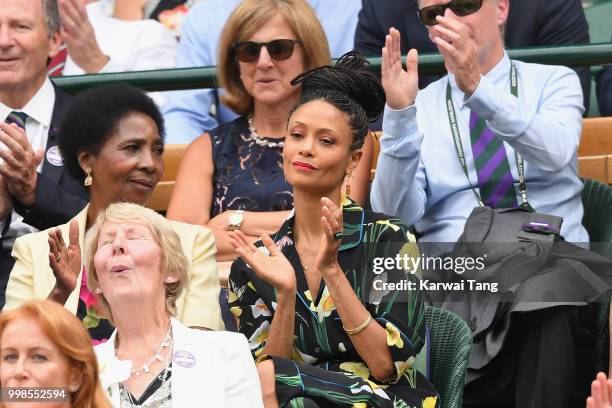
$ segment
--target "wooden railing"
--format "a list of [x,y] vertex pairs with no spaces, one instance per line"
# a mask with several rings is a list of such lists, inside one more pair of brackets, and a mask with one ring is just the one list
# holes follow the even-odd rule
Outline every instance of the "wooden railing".
[[583,123],[583,129],[581,142],[578,155],[579,157],[578,162],[580,177],[594,179],[607,184],[612,184],[612,117],[605,117],[603,118],[593,118],[585,119]]

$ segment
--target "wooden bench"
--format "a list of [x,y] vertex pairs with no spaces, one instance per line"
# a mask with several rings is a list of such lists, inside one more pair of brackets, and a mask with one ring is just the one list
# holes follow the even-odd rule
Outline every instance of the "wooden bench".
[[[578,159],[579,173],[581,177],[598,180],[607,184],[612,184],[612,117],[604,118],[588,118],[583,121],[583,130]],[[168,206],[182,157],[188,145],[184,144],[177,145],[166,145],[163,156],[164,164],[164,174],[148,203],[149,207],[157,211],[166,211]],[[374,151],[371,169],[371,180],[374,176],[380,147],[379,141],[380,132],[372,132]]]
[[162,179],[161,179],[149,200],[148,207],[159,212],[165,212],[168,207],[181,161],[184,153],[187,148],[188,144],[169,144],[164,147],[163,159],[164,165],[164,171]]
[[584,120],[582,136],[578,154],[579,175],[584,178],[594,179],[607,184],[612,184],[612,117],[605,117],[601,118],[589,118]]

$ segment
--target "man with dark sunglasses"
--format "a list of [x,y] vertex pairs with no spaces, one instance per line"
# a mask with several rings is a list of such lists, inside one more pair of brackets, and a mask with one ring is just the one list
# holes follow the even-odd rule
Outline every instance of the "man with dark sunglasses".
[[[511,0],[508,18],[505,28],[504,39],[506,49],[535,46],[552,46],[590,43],[589,30],[581,0]],[[426,27],[419,20],[417,0],[363,0],[363,6],[360,12],[355,35],[355,50],[362,52],[364,55],[376,57],[380,55],[380,49],[384,46],[385,36],[391,26],[397,28],[401,35],[401,46],[402,54],[406,54],[410,49],[415,48],[421,53],[437,52],[435,45],[429,39]],[[585,113],[589,112],[589,100],[591,84],[591,75],[589,67],[575,68],[581,80]],[[419,82],[421,89],[438,78],[438,76],[421,76]],[[449,4],[448,0],[441,2]]]
[[[474,208],[483,205],[494,208],[532,207],[540,213],[563,217],[561,235],[571,242],[588,242],[588,235],[582,224],[581,183],[577,174],[577,150],[580,138],[583,110],[580,83],[576,73],[565,67],[531,64],[510,60],[504,49],[502,33],[508,14],[509,0],[454,0],[454,5],[444,0],[420,0],[419,7],[430,38],[443,56],[449,74],[418,92],[417,51],[411,50],[407,57],[407,71],[401,67],[400,32],[391,28],[382,52],[382,81],[387,95],[376,175],[372,186],[371,203],[375,211],[398,215],[409,225],[413,224],[422,242],[456,242],[463,231],[468,217]],[[474,315],[469,323],[474,333],[487,333],[474,339],[464,395],[464,407],[573,407],[574,397],[583,406],[591,374],[581,372],[586,362],[577,358],[580,343],[589,341],[577,332],[583,329],[578,314],[585,310],[565,304],[554,309],[540,302],[527,314],[512,314],[511,326],[500,327],[497,321],[480,332],[482,315]],[[576,386],[584,394],[580,398],[574,391]]]

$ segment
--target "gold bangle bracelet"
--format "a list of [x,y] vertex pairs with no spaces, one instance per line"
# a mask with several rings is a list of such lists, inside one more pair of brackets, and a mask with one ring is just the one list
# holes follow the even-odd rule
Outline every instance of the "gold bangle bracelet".
[[351,336],[359,333],[368,327],[369,325],[372,321],[373,320],[371,314],[368,314],[368,316],[364,322],[360,325],[357,327],[353,329],[347,329],[343,326],[344,331],[349,335]]

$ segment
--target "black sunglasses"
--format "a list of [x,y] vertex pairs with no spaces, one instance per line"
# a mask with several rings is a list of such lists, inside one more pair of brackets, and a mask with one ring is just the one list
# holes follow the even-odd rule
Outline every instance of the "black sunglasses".
[[295,44],[301,44],[301,41],[289,39],[278,39],[266,43],[262,43],[251,41],[244,41],[232,44],[233,53],[240,62],[250,63],[255,61],[259,58],[262,46],[266,47],[267,51],[271,58],[278,61],[285,60],[291,57],[293,53]]
[[436,17],[444,15],[446,9],[449,8],[458,16],[466,16],[477,12],[481,7],[483,3],[483,0],[453,0],[446,4],[428,6],[423,8],[418,11],[419,18],[424,25],[432,26],[438,24]]

